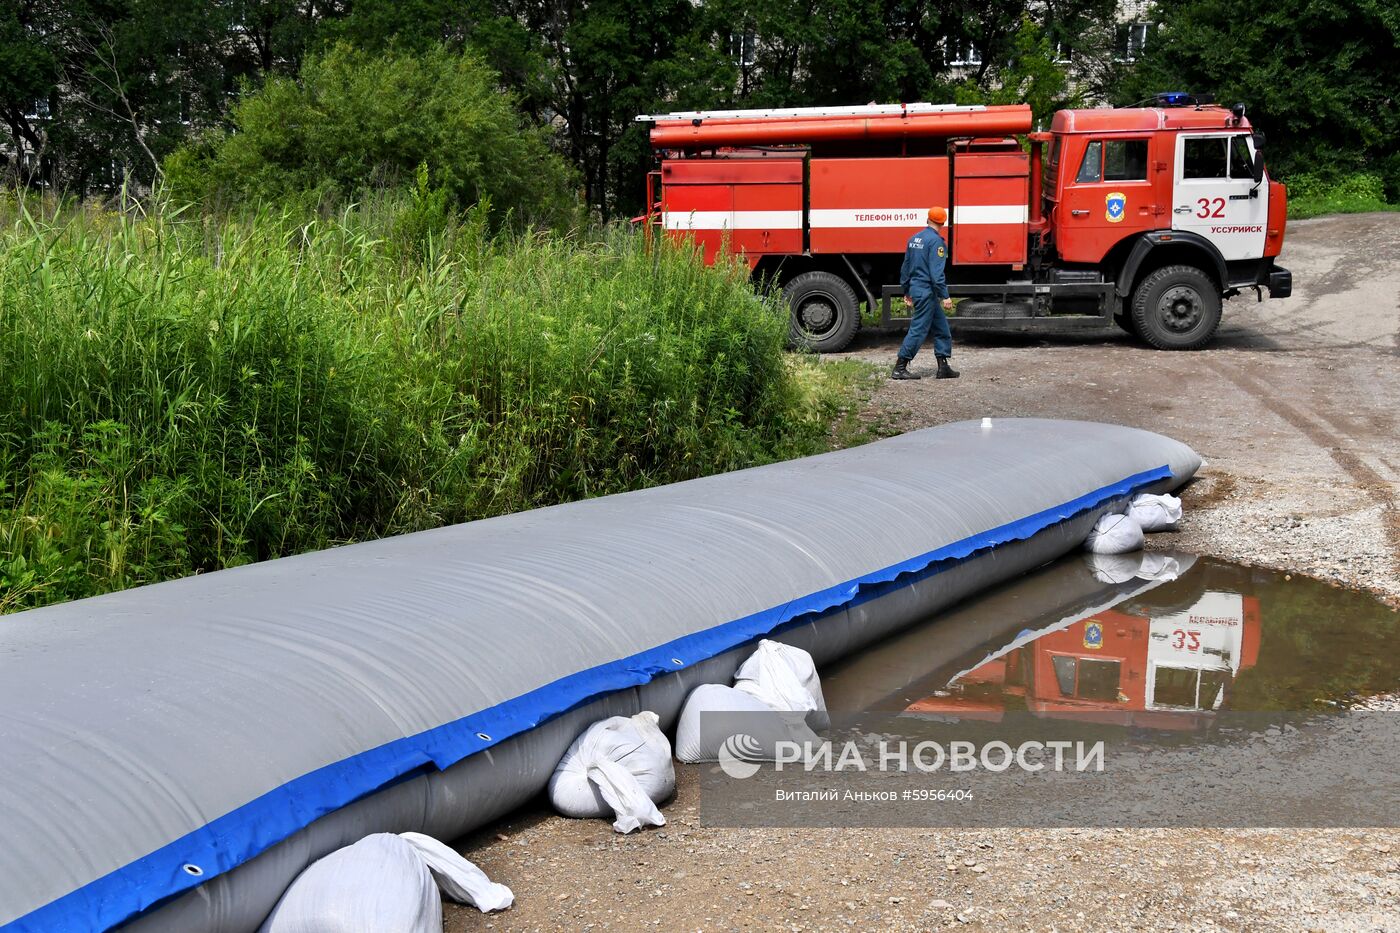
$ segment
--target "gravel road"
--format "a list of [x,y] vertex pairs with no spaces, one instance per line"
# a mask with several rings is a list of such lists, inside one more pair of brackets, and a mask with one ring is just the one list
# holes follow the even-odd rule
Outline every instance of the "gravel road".
[[[564,821],[538,806],[463,841],[462,852],[516,891],[517,906],[498,916],[449,906],[446,929],[924,930],[933,928],[1067,930],[1400,930],[1400,832],[1393,830],[733,830],[700,826],[696,768],[680,766],[678,796],[666,809],[668,827],[621,837],[604,821]],[[1400,214],[1372,214],[1293,222],[1282,262],[1294,272],[1295,297],[1261,304],[1242,296],[1228,303],[1221,332],[1209,349],[1194,353],[1163,353],[1144,348],[1121,333],[1051,339],[981,336],[958,341],[955,354],[961,380],[880,384],[862,415],[879,431],[901,431],[957,419],[1025,415],[1103,420],[1154,429],[1190,442],[1209,463],[1187,492],[1185,530],[1166,537],[1171,545],[1363,587],[1400,603],[1400,442],[1396,442],[1400,384]],[[862,335],[850,355],[889,366],[900,338],[879,333]]]

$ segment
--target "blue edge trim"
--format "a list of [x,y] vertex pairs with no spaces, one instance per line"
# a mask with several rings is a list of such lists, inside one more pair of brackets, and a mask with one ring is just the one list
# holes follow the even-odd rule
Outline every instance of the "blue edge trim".
[[[1024,539],[1111,500],[1173,475],[1168,465],[1131,476],[1057,506],[789,602],[669,642],[643,652],[567,676],[509,700],[422,733],[393,741],[295,778],[190,833],[1,927],[4,932],[104,931],[244,863],[323,816],[416,773],[444,768],[605,694],[646,684],[655,678],[705,660],[811,616],[865,601],[915,581],[906,575],[931,576],[980,551]],[[194,877],[185,870],[186,864],[200,867],[202,874]]]

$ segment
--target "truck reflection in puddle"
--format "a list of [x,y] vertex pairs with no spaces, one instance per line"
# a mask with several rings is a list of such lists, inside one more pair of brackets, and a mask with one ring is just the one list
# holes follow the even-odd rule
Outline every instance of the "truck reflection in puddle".
[[1369,596],[1309,580],[1175,551],[1114,557],[1072,556],[1003,586],[865,652],[828,672],[824,684],[830,709],[900,712],[999,722],[1006,711],[1027,712],[1042,718],[1095,719],[1152,730],[1195,730],[1206,726],[1218,710],[1304,710],[1350,694],[1393,690],[1400,681],[1400,629],[1395,612]]

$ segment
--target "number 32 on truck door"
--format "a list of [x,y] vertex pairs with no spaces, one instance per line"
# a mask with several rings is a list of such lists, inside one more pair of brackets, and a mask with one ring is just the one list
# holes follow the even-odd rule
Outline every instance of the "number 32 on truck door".
[[1198,209],[1195,216],[1199,218],[1223,218],[1226,201],[1220,197],[1198,199]]

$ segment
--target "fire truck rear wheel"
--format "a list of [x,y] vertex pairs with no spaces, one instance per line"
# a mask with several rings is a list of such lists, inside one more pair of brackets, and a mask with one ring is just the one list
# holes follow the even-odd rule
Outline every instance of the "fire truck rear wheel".
[[859,303],[854,289],[842,278],[829,272],[811,271],[795,276],[783,289],[791,313],[790,340],[792,345],[823,353],[837,352],[849,345],[860,327]]
[[1132,323],[1140,337],[1157,349],[1170,350],[1195,350],[1205,345],[1214,334],[1221,320],[1221,297],[1214,281],[1200,269],[1192,266],[1170,265],[1153,271],[1140,282],[1134,294],[1131,312]]

